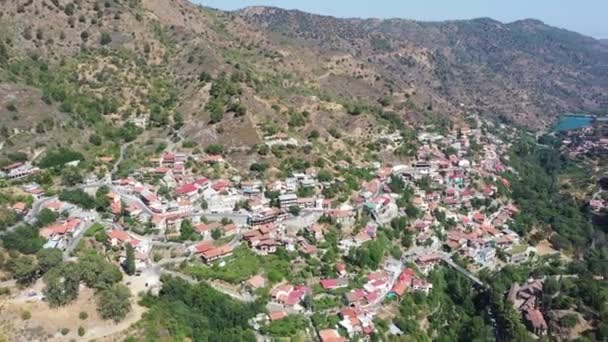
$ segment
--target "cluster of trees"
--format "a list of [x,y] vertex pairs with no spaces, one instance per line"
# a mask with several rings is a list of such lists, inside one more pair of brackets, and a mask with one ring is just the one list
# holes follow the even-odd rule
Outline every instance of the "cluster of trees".
[[288,125],[291,127],[298,127],[305,126],[307,122],[310,115],[311,114],[307,111],[300,112],[296,111],[290,111],[288,114]]
[[[418,292],[409,294],[402,299],[399,308],[399,314],[394,322],[403,332],[418,341],[436,341],[495,341],[491,326],[490,319],[487,313],[488,300],[486,291],[476,290],[470,280],[454,270],[447,268],[439,268],[432,271],[429,276],[429,280],[434,286],[428,296]],[[421,317],[427,317],[429,324],[427,330],[423,332],[418,323]]]
[[255,335],[249,326],[248,321],[261,311],[261,306],[255,303],[249,304],[242,304],[217,291],[205,284],[189,285],[183,280],[169,277],[163,279],[163,286],[158,296],[147,295],[141,302],[150,309],[141,323],[143,332],[146,336],[146,340],[153,340],[168,339],[174,341],[182,341],[187,339],[205,341],[255,341]]
[[346,257],[346,261],[351,264],[362,268],[377,269],[380,267],[389,246],[389,242],[384,234],[379,234],[378,238],[372,241],[367,242],[353,252],[352,252]]
[[71,190],[67,189],[62,191],[59,195],[59,200],[69,202],[77,205],[85,209],[94,209],[97,207],[98,203],[94,197],[88,194],[82,189],[75,189]]
[[60,166],[72,161],[80,161],[85,159],[83,155],[76,151],[72,150],[68,148],[61,148],[49,151],[42,157],[38,164],[42,168],[48,168]]
[[79,286],[81,282],[96,290],[97,309],[102,318],[117,321],[124,319],[131,309],[130,296],[130,289],[118,283],[122,280],[122,274],[118,267],[107,262],[104,257],[93,251],[87,251],[79,255],[78,262],[60,262],[48,270],[44,277],[45,286],[43,291],[49,304],[54,307],[63,306],[73,302],[79,295]]
[[238,83],[238,78],[234,75],[228,78],[225,74],[214,81],[210,91],[211,98],[204,109],[210,113],[210,121],[213,123],[219,123],[223,118],[227,106],[237,114],[237,116],[244,115],[247,109],[241,104],[233,99],[233,97],[240,95],[242,91]]
[[6,262],[4,268],[9,271],[17,282],[22,285],[29,285],[53,268],[59,265],[63,262],[63,256],[61,251],[57,249],[41,249],[34,255],[22,255],[13,257]]
[[563,172],[568,162],[556,149],[549,147],[539,147],[531,137],[522,136],[513,146],[510,152],[510,163],[518,174],[507,174],[506,178],[510,181],[513,198],[521,209],[515,220],[513,227],[517,232],[523,235],[529,233],[532,228],[536,227],[549,236],[553,245],[560,249],[582,252],[586,251],[594,235],[594,229],[589,216],[585,211],[583,205],[579,203],[570,195],[561,191],[557,177]]
[[37,228],[27,225],[23,225],[16,228],[12,231],[6,233],[1,237],[4,247],[10,250],[15,250],[24,254],[34,254],[42,248],[46,241],[43,237],[40,236]]

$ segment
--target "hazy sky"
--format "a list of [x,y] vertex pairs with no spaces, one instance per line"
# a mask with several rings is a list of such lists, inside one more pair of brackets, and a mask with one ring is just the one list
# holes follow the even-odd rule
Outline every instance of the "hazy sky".
[[539,19],[548,24],[575,31],[598,38],[608,38],[608,0],[413,0],[272,0],[190,0],[211,7],[228,10],[232,10],[254,5],[261,5],[274,6],[289,9],[298,9],[309,12],[340,17],[373,17],[382,18],[395,17],[422,20],[466,19],[480,17],[489,17],[506,22],[527,18]]

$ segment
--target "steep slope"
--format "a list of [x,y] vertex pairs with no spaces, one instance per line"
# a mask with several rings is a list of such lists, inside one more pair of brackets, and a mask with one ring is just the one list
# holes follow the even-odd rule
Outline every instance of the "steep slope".
[[427,23],[406,20],[340,19],[272,8],[253,7],[239,12],[244,19],[257,26],[306,45],[328,60],[333,56],[345,54],[378,73],[397,89],[415,88],[417,93],[424,93],[430,102],[435,101],[447,105],[445,109],[452,110],[461,103],[467,108],[504,115],[535,126],[565,111],[575,110],[602,111],[608,106],[606,91],[608,84],[608,49],[598,41],[572,32],[551,27],[535,20],[524,20],[505,24],[489,19]]
[[[251,148],[261,143],[265,136],[283,132],[305,143],[309,135],[322,137],[313,147],[327,156],[349,149],[354,158],[357,142],[363,143],[399,121],[422,122],[442,116],[457,121],[465,111],[477,111],[534,127],[544,126],[561,112],[578,110],[603,111],[608,104],[608,47],[596,40],[529,20],[503,24],[489,19],[428,23],[404,20],[340,19],[265,7],[250,8],[236,12],[224,12],[201,7],[184,0],[53,0],[45,1],[3,1],[0,16],[0,80],[4,86],[0,115],[13,118],[4,124],[5,152],[48,146],[48,142],[86,147],[91,134],[105,137],[104,144],[90,152],[93,156],[117,153],[117,144],[141,135],[132,125],[146,127],[144,137],[150,142],[172,136],[190,140],[200,147],[221,142],[243,166],[261,157]],[[14,104],[15,89],[26,89],[22,97],[31,97],[34,105]],[[13,127],[29,135],[12,137]],[[345,144],[335,137],[353,140]],[[304,158],[315,154],[302,150]]]

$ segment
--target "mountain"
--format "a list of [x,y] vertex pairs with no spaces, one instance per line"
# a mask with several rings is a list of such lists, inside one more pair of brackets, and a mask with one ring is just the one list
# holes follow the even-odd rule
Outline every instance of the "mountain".
[[335,56],[342,53],[373,70],[397,89],[413,89],[428,96],[431,101],[446,104],[448,110],[455,110],[455,106],[461,103],[467,108],[507,115],[532,125],[566,111],[577,110],[597,111],[606,109],[608,99],[605,94],[608,79],[607,50],[599,41],[568,31],[548,26],[539,21],[529,19],[506,24],[487,18],[471,20],[439,22],[420,22],[399,19],[383,20],[340,19],[272,8],[250,8],[239,12],[248,22],[308,47],[321,56]]
[[[198,6],[184,0],[79,0],[4,2],[0,17],[3,29],[0,47],[0,115],[13,118],[2,123],[4,136],[9,138],[3,152],[70,144],[86,146],[88,136],[99,135],[112,139],[131,139],[133,130],[123,125],[127,122],[146,124],[148,141],[167,136],[182,137],[201,146],[219,142],[249,162],[256,159],[248,151],[270,134],[284,131],[303,140],[312,134],[333,142],[342,134],[359,142],[403,122],[425,122],[440,117],[458,122],[464,112],[479,112],[532,127],[543,127],[565,111],[603,111],[608,106],[608,47],[605,43],[529,19],[506,24],[487,18],[463,21],[421,22],[407,20],[343,19],[266,7],[252,7],[230,13]],[[98,155],[108,151],[99,148]]]

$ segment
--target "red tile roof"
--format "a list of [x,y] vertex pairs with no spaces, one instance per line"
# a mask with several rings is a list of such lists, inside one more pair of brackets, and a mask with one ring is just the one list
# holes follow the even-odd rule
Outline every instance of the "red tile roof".
[[198,191],[198,188],[195,183],[187,183],[189,184],[185,184],[176,189],[176,193],[182,195],[189,194]]

